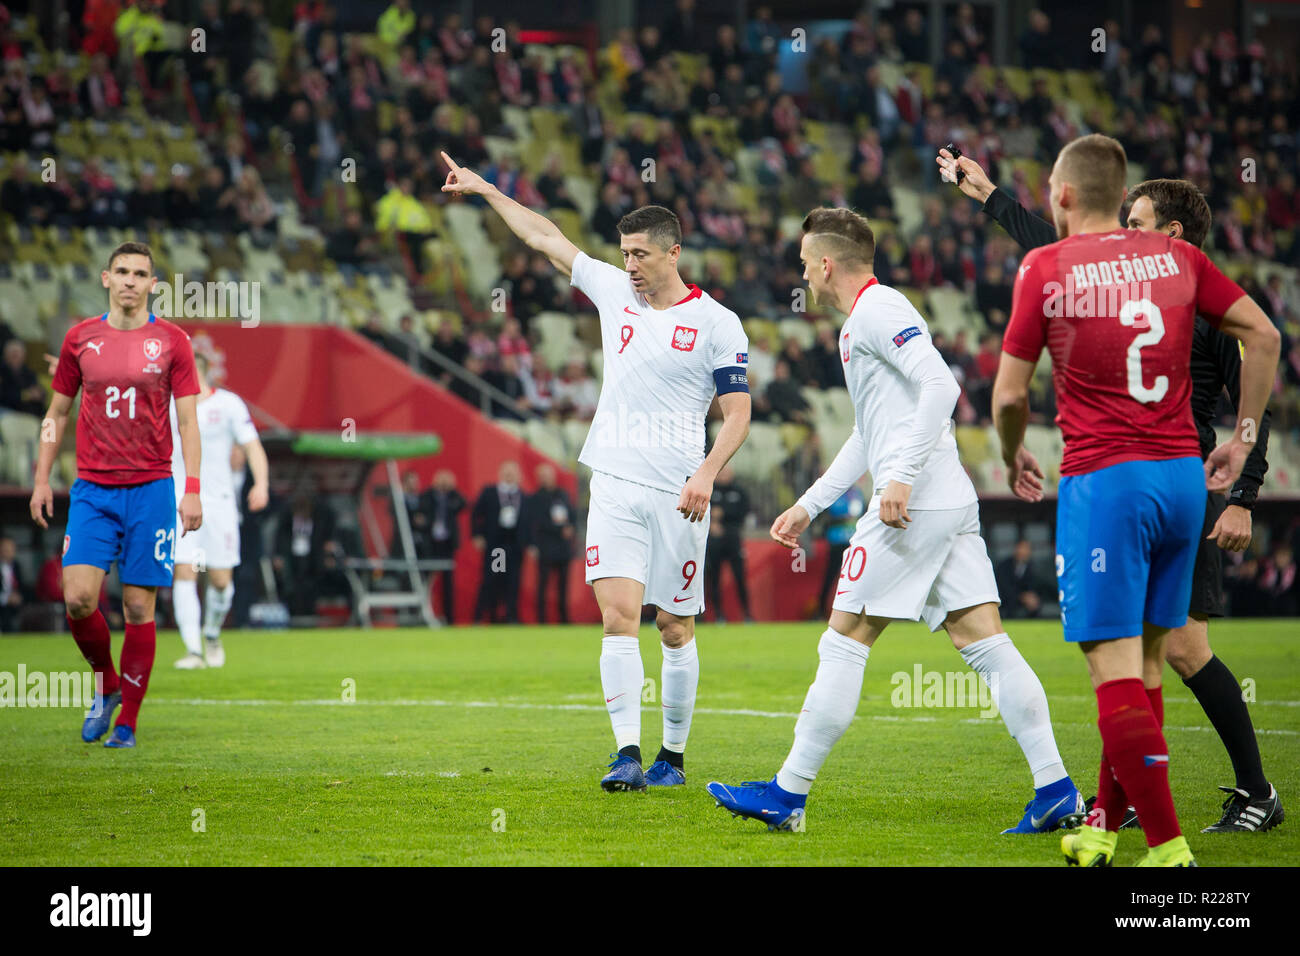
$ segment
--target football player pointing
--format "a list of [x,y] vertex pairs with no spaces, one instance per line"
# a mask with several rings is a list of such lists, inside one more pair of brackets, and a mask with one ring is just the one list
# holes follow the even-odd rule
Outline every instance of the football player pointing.
[[[715,477],[747,436],[751,410],[747,378],[748,342],[738,317],[678,275],[681,229],[675,214],[660,206],[646,206],[629,213],[618,224],[624,269],[597,261],[578,250],[553,223],[507,197],[443,153],[450,171],[443,190],[481,195],[519,238],[542,254],[596,305],[600,319],[605,372],[597,412],[578,460],[593,470],[586,547],[586,580],[592,584],[604,620],[600,675],[618,752],[600,784],[607,791],[644,790],[647,785],[684,784],[684,752],[694,707],[699,670],[693,620],[704,609],[703,586],[709,505]],[[643,772],[640,745],[641,697],[644,673],[637,634],[643,603],[655,604],[663,652],[661,695],[664,740],[653,766]],[[705,417],[716,393],[724,420],[710,453],[705,457]]]
[[[77,440],[78,476],[71,489],[63,558],[63,586],[70,628],[82,654],[94,669],[100,692],[81,732],[87,743],[103,737],[119,702],[123,707],[105,747],[134,747],[138,712],[146,692],[157,646],[154,616],[157,587],[171,584],[178,512],[181,534],[200,528],[202,517],[198,477],[190,479],[178,504],[171,478],[172,437],[168,403],[175,396],[183,455],[188,474],[199,475],[201,451],[195,407],[199,390],[190,338],[179,327],[148,313],[148,295],[154,284],[152,255],[147,245],[130,242],[116,248],[100,278],[109,295],[109,312],[73,325],[64,338],[53,383],[53,396],[45,422],[53,425],[52,440],[40,442],[30,506],[33,520],[44,529],[54,512],[49,477],[75,396],[82,393]],[[97,605],[104,577],[115,560],[122,580],[125,632],[120,677],[113,663],[108,625]]]
[[984,679],[1011,735],[1021,747],[1032,774],[1035,793],[1020,822],[1003,833],[1048,831],[1082,808],[1082,797],[1066,772],[1057,749],[1042,684],[1002,628],[995,577],[980,532],[977,493],[959,462],[950,417],[960,389],[932,342],[925,321],[901,293],[878,282],[873,272],[875,239],[866,219],[848,209],[822,209],[812,211],[804,221],[801,257],[813,299],[848,315],[839,337],[842,364],[855,411],[855,427],[828,470],[795,504],[775,520],[770,534],[790,548],[813,519],[870,471],[876,491],[845,553],[833,611],[819,645],[819,665],[796,725],[794,744],[782,768],[770,782],[737,786],[711,783],[707,789],[724,809],[784,829],[802,829],[806,798],[833,744],[845,733],[856,712],[871,646],[892,620],[923,620],[935,632],[942,626],[967,664]]

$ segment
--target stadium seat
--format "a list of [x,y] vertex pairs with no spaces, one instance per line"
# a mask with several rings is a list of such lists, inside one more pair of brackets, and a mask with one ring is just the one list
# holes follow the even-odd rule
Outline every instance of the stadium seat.
[[13,411],[2,411],[0,415],[0,443],[2,443],[3,481],[7,484],[29,485],[34,464],[37,443],[40,437],[41,420],[35,416]]
[[558,424],[538,419],[532,419],[527,422],[523,433],[526,441],[537,450],[546,455],[557,460],[567,460],[565,436],[562,426]]
[[560,369],[575,355],[581,353],[582,345],[575,334],[573,318],[566,314],[557,312],[542,312],[532,318],[531,322],[532,328],[538,331],[540,339],[537,352],[550,369]]
[[779,426],[782,445],[783,449],[787,456],[806,443],[812,430],[807,426],[795,423],[786,423]]
[[895,213],[901,230],[909,236],[920,227],[923,217],[921,195],[914,190],[901,186],[892,186],[890,191]]
[[163,235],[163,242],[171,265],[175,270],[187,276],[199,273],[205,273],[208,269],[208,262],[199,235],[192,230],[178,229],[167,229]]
[[803,319],[792,319],[779,320],[778,329],[782,342],[794,339],[803,350],[811,349],[815,339],[815,329],[811,323]]
[[571,419],[562,423],[562,428],[565,445],[568,450],[568,460],[575,461],[580,453],[590,429],[590,422],[579,419]]
[[988,431],[983,428],[971,426],[958,426],[955,431],[955,436],[961,461],[968,466],[974,466],[982,464],[990,459],[993,452],[990,444]]
[[853,427],[855,420],[855,415],[852,397],[846,389],[834,388],[826,391],[825,393],[831,414],[831,419],[841,427],[846,437]]
[[591,219],[599,200],[597,183],[590,177],[583,175],[566,175],[564,181],[568,194],[578,208],[584,227]]
[[975,332],[979,326],[970,298],[963,290],[949,287],[935,287],[928,292],[928,308],[922,311],[930,327],[932,334],[938,331],[950,336],[962,331]]
[[773,473],[787,457],[782,437],[782,426],[763,422],[752,422],[749,435],[731,462],[739,477],[766,482],[771,482]]
[[752,346],[756,342],[761,342],[770,350],[778,343],[779,339],[776,323],[771,320],[760,318],[747,318],[743,320],[742,325]]

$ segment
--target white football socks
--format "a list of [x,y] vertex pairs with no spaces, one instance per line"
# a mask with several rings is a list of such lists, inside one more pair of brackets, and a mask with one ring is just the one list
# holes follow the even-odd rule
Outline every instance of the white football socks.
[[217,588],[209,584],[206,590],[205,600],[203,635],[211,640],[219,639],[223,622],[233,603],[234,586],[233,582],[222,588]]
[[698,685],[699,665],[696,642],[693,637],[683,646],[676,648],[661,644],[663,656],[661,675],[661,685],[663,724],[663,748],[676,753],[684,753],[689,733]]
[[616,740],[617,750],[629,746],[640,746],[640,698],[645,677],[638,639],[633,636],[604,636],[600,660],[601,679],[607,708]]
[[821,637],[818,649],[820,662],[815,679],[807,694],[795,728],[795,743],[775,780],[781,788],[791,793],[807,794],[832,747],[848,728],[857,710],[870,648],[828,627]]
[[962,658],[985,682],[1009,732],[1021,748],[1032,772],[1035,789],[1060,780],[1068,775],[1061,759],[1054,737],[1047,700],[1040,680],[1005,632],[972,643],[960,651]]
[[200,627],[201,611],[197,585],[197,581],[179,579],[173,581],[172,590],[173,610],[181,637],[189,653],[202,657],[203,651]]

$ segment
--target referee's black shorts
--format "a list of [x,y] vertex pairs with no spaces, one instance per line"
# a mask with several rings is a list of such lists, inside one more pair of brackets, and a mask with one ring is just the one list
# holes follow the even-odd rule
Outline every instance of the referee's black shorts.
[[1225,605],[1222,572],[1222,551],[1214,540],[1206,539],[1226,507],[1225,497],[1207,492],[1205,516],[1194,569],[1189,614],[1211,617],[1223,617]]

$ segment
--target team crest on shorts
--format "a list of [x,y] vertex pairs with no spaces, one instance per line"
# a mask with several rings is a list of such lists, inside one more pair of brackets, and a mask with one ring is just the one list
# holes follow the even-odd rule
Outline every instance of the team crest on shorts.
[[588,567],[593,567],[599,565],[599,555],[598,546],[594,545],[586,548],[586,563]]
[[63,541],[62,555],[66,555],[70,545],[70,536],[65,534]]
[[678,325],[675,328],[672,343],[672,347],[677,350],[686,351],[692,351],[696,341],[698,330]]

